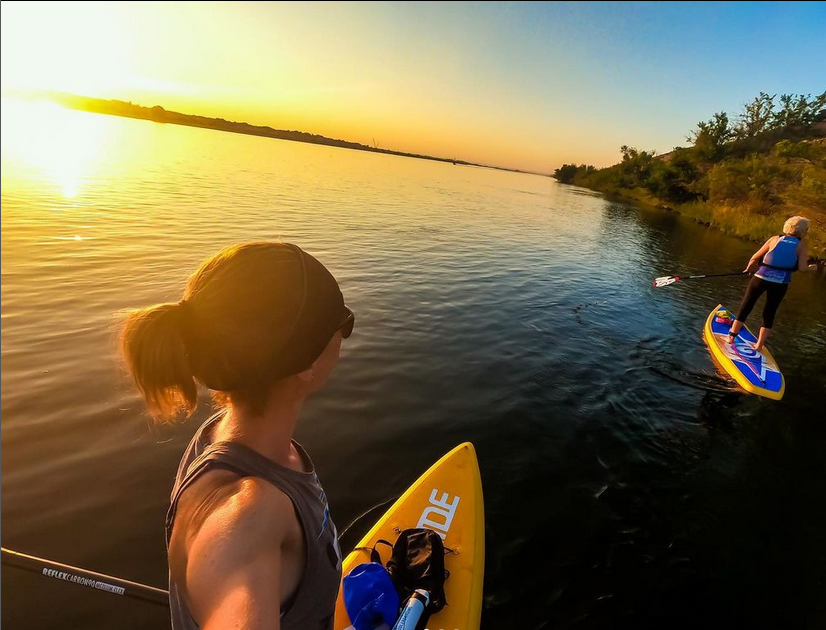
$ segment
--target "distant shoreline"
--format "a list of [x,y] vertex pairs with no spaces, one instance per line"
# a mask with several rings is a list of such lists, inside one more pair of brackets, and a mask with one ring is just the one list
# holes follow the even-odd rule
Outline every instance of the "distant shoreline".
[[519,173],[550,177],[550,174],[540,173],[519,169],[476,163],[456,159],[446,158],[386,149],[300,131],[275,129],[271,127],[254,125],[244,122],[228,121],[222,118],[213,118],[171,111],[159,106],[148,107],[121,100],[110,100],[59,92],[40,92],[14,95],[26,98],[46,98],[68,108],[94,113],[146,120],[154,122],[172,124],[299,142],[419,159]]

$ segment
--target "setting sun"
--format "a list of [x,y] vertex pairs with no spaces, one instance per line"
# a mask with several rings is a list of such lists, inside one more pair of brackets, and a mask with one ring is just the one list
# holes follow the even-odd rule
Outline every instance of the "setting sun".
[[[684,134],[673,130],[693,125],[715,107],[736,108],[760,87],[742,67],[746,58],[761,65],[763,81],[774,81],[778,91],[801,93],[819,90],[816,59],[823,56],[819,39],[775,33],[770,46],[757,45],[739,33],[721,30],[718,49],[691,45],[697,37],[714,38],[710,31],[741,17],[707,22],[681,19],[679,4],[652,8],[646,21],[636,20],[639,5],[631,5],[625,20],[621,4],[493,3],[468,4],[392,3],[2,2],[2,88],[64,91],[99,98],[112,98],[189,113],[313,133],[391,149],[547,173],[566,160],[611,165],[631,133],[638,144],[664,152],[684,142]],[[778,51],[791,47],[813,63],[784,64]]]
[[[97,163],[106,145],[110,144],[109,125],[98,117],[66,110],[55,103],[45,101],[27,102],[3,98],[1,111],[3,132],[3,154],[10,166],[22,167],[34,173],[33,178],[40,184],[48,182],[59,190],[65,198],[75,198],[81,190],[84,182],[90,178],[98,167]],[[10,177],[4,172],[4,177],[10,182],[20,178]]]

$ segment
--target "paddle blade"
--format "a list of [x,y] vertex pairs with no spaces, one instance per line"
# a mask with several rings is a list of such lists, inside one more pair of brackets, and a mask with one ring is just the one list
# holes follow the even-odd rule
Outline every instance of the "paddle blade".
[[667,286],[674,283],[679,280],[679,277],[671,276],[664,277],[659,277],[654,280],[654,287],[660,287]]

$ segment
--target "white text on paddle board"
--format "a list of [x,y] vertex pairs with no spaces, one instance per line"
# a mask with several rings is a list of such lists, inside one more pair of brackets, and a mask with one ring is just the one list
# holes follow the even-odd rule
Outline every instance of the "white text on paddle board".
[[439,534],[442,539],[445,539],[457,509],[460,499],[459,495],[452,498],[446,492],[442,493],[440,498],[437,498],[438,490],[433,488],[430,495],[429,504],[423,511],[417,524],[417,528],[427,528],[432,530]]
[[727,342],[727,336],[723,335],[716,335],[721,341],[721,346],[726,356],[733,361],[741,362],[747,362],[761,381],[765,382],[768,371],[774,372],[778,372],[777,366],[760,352],[755,350],[751,344],[743,340],[738,337],[735,341],[734,348]]

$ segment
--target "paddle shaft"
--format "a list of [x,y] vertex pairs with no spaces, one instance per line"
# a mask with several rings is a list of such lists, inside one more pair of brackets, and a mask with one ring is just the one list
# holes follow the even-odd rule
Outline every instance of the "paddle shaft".
[[744,271],[739,272],[735,272],[719,274],[711,274],[688,276],[685,277],[681,276],[676,276],[677,280],[682,280],[697,279],[718,277],[735,276],[742,275],[748,272]]
[[660,287],[669,286],[681,280],[699,279],[721,277],[746,275],[746,270],[741,272],[733,272],[718,274],[708,274],[689,276],[684,277],[678,276],[669,276],[659,277],[654,279],[654,287]]
[[95,572],[2,548],[2,564],[37,573],[49,577],[106,592],[149,602],[158,605],[169,606],[168,592],[161,589]]

